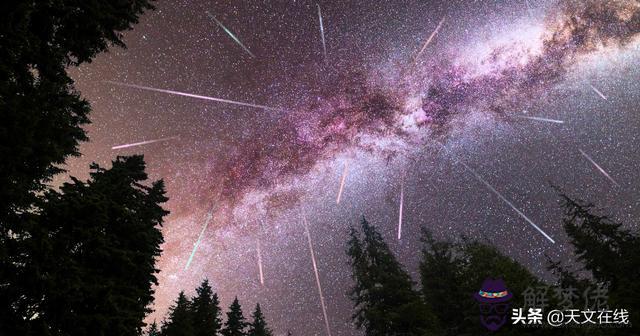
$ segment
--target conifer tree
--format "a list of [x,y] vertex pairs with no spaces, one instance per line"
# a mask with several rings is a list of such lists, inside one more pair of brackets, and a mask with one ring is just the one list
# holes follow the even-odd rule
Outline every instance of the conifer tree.
[[[564,228],[574,249],[578,267],[570,270],[559,262],[551,263],[550,268],[560,276],[560,281],[566,285],[581,289],[594,289],[601,285],[607,289],[609,307],[626,309],[630,312],[640,311],[640,285],[638,281],[640,277],[640,237],[637,229],[633,231],[623,227],[622,223],[618,223],[606,216],[597,214],[593,204],[573,199],[561,193],[561,204],[565,209],[565,215],[563,219]],[[631,313],[630,318],[631,325],[636,326],[640,325],[640,315]],[[629,331],[624,328],[617,330],[611,330],[610,334],[627,335]],[[585,277],[585,273],[592,276]]]
[[78,144],[87,139],[83,126],[89,123],[90,104],[81,97],[68,73],[68,69],[90,61],[112,45],[123,46],[122,32],[131,29],[143,12],[152,8],[149,0],[85,1],[58,0],[54,1],[6,1],[2,3],[0,14],[0,80],[0,110],[2,114],[0,125],[0,221],[0,334],[13,335],[37,334],[46,335],[60,329],[45,326],[43,318],[35,319],[41,299],[52,293],[43,293],[40,281],[32,271],[23,269],[31,257],[32,240],[24,242],[34,234],[28,230],[38,212],[39,197],[48,189],[47,183],[58,173],[68,157],[79,155]]
[[193,336],[194,334],[193,323],[191,309],[191,303],[184,293],[180,291],[179,295],[174,304],[169,310],[168,319],[163,323],[162,330],[162,336]]
[[144,326],[143,319],[150,310],[149,306],[153,299],[153,285],[157,285],[155,262],[161,251],[160,246],[163,240],[160,230],[164,216],[169,213],[160,206],[166,200],[163,181],[157,181],[148,185],[143,156],[117,157],[109,170],[94,164],[87,183],[73,178],[71,183],[66,183],[57,191],[52,190],[44,195],[44,201],[39,205],[40,213],[25,224],[31,234],[23,242],[24,254],[28,256],[22,276],[36,282],[37,286],[23,287],[29,295],[40,298],[37,305],[31,306],[31,323],[45,325],[47,329],[63,335],[107,335],[119,336],[140,334]]
[[[493,246],[464,238],[458,243],[436,241],[428,231],[423,230],[423,258],[420,265],[420,273],[424,300],[435,314],[438,319],[442,334],[447,335],[479,335],[486,334],[487,330],[478,322],[479,308],[472,295],[478,291],[484,279],[489,278],[499,278],[504,280],[508,288],[515,295],[511,301],[513,307],[524,307],[523,297],[514,293],[523,293],[528,287],[535,288],[543,283],[531,274],[525,267],[509,257],[504,255]],[[514,335],[522,333],[532,333],[544,335],[546,331],[512,329],[507,328],[499,330],[501,334]],[[549,333],[559,332],[554,330]]]
[[147,331],[147,336],[160,336],[161,334],[157,324],[155,320],[149,327]]
[[210,336],[217,335],[221,327],[221,311],[217,294],[214,293],[206,278],[196,290],[196,295],[192,300],[192,313],[194,329],[194,336]]
[[237,298],[237,296],[230,306],[229,311],[225,314],[227,315],[227,319],[221,332],[223,336],[246,336],[245,330],[247,326],[247,323],[243,315],[241,307]]
[[413,281],[399,263],[377,230],[366,221],[363,216],[361,223],[362,236],[352,227],[347,252],[350,257],[355,285],[350,293],[356,309],[353,319],[359,329],[364,329],[367,335],[377,336],[390,335],[422,335],[436,328],[433,316],[421,299],[418,292],[413,289]]
[[432,310],[438,318],[446,335],[457,335],[462,326],[460,322],[463,318],[462,313],[469,304],[470,296],[464,285],[466,281],[463,268],[464,264],[458,257],[452,243],[435,241],[429,231],[423,230],[423,236],[422,240],[424,244],[422,259],[420,264],[421,286],[423,297],[427,305],[431,306]]
[[272,336],[272,331],[268,327],[261,310],[259,303],[258,303],[253,314],[252,313],[253,321],[249,327],[248,336]]

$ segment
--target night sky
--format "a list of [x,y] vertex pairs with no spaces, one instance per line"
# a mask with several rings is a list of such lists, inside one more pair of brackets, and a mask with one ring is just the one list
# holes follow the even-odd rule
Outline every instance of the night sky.
[[[277,336],[289,330],[295,335],[326,335],[326,330],[303,219],[307,218],[332,335],[358,335],[350,320],[352,305],[347,295],[351,282],[346,250],[347,230],[364,215],[378,228],[409,272],[415,276],[420,258],[420,226],[432,230],[437,238],[452,239],[464,235],[491,243],[545,278],[546,255],[563,260],[571,256],[560,221],[562,213],[553,184],[572,196],[591,201],[615,219],[637,228],[640,188],[640,113],[640,5],[639,1],[451,1],[159,1],[124,38],[128,49],[113,48],[90,64],[71,70],[78,89],[92,103],[91,125],[86,127],[91,141],[81,145],[82,157],[69,161],[70,175],[86,178],[90,161],[106,165],[117,155],[144,154],[151,178],[166,180],[170,201],[163,231],[165,240],[152,319],[161,320],[180,289],[190,293],[205,278],[209,278],[226,308],[236,294],[248,317],[258,301]],[[318,5],[321,9],[326,53],[323,48]],[[163,141],[112,149],[118,146],[159,139]],[[212,100],[205,97],[243,102],[255,107]],[[402,202],[401,239],[397,235]],[[260,278],[259,256],[262,260],[263,285]],[[336,202],[344,178],[340,204]]]

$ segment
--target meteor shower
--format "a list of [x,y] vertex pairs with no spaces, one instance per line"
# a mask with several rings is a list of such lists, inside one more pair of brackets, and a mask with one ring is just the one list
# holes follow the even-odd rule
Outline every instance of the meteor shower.
[[1,152],[0,176],[0,335],[296,336],[407,335],[640,335],[640,94],[640,1],[634,0],[450,0],[345,1],[58,0],[42,2],[14,1],[2,5],[0,59]]

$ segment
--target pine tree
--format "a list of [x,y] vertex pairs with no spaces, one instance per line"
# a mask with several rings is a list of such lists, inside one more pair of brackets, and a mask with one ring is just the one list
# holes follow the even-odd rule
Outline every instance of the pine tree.
[[0,199],[10,203],[2,202],[2,214],[11,207],[29,206],[31,202],[29,192],[42,190],[45,181],[61,170],[59,166],[69,156],[78,156],[78,142],[87,140],[83,126],[88,123],[89,105],[74,88],[73,81],[67,73],[67,68],[89,62],[98,54],[104,52],[112,45],[124,47],[122,32],[130,29],[144,11],[153,8],[149,0],[125,0],[116,2],[59,0],[53,1],[7,2],[3,4],[0,17],[5,24],[0,26],[0,103],[3,121],[0,125],[0,153],[4,159],[0,161]]
[[155,262],[161,251],[160,246],[163,240],[160,230],[164,216],[169,213],[160,206],[166,200],[163,181],[158,181],[145,186],[147,178],[143,156],[117,157],[109,170],[94,164],[88,182],[83,182],[72,177],[72,183],[66,183],[57,191],[50,190],[39,205],[40,213],[25,225],[31,234],[23,241],[24,253],[29,256],[22,275],[38,284],[28,294],[41,298],[31,313],[33,323],[46,325],[48,330],[55,330],[65,335],[139,335],[144,327],[143,319],[150,310],[149,306],[153,299],[153,285],[157,285]]
[[155,320],[150,326],[147,331],[147,336],[160,336],[161,334],[157,324]]
[[[566,211],[563,220],[564,228],[574,249],[577,260],[578,269],[571,270],[557,262],[552,264],[550,268],[560,275],[560,281],[577,288],[595,288],[599,285],[605,285],[608,290],[608,306],[615,308],[624,308],[631,312],[640,310],[640,285],[638,281],[640,277],[640,237],[637,230],[632,231],[623,227],[621,223],[616,222],[606,216],[597,214],[593,204],[573,199],[561,193],[562,203]],[[630,314],[630,324],[636,326],[640,325],[640,317],[636,314]],[[610,334],[626,335],[630,332],[622,328],[618,330],[611,330]],[[590,273],[591,277],[585,277],[577,274]]]
[[413,290],[413,283],[410,277],[402,268],[380,234],[363,218],[361,222],[362,236],[352,227],[347,252],[350,257],[353,271],[353,277],[355,284],[351,292],[351,297],[354,302],[356,311],[353,317],[357,327],[365,330],[367,335],[377,336],[390,335],[422,335],[431,330],[435,330],[434,318],[422,301],[417,291]]
[[0,79],[0,110],[2,114],[0,125],[0,231],[0,334],[15,335],[35,334],[46,335],[57,329],[47,327],[41,319],[32,319],[44,294],[40,282],[31,271],[22,268],[29,260],[33,246],[24,241],[33,234],[26,223],[32,223],[37,215],[39,198],[48,188],[47,183],[58,173],[63,172],[61,166],[69,156],[79,156],[78,145],[87,139],[83,126],[89,123],[89,105],[74,88],[73,81],[67,73],[67,69],[88,62],[98,54],[107,50],[110,45],[124,46],[122,32],[131,28],[144,11],[152,8],[149,0],[95,1],[58,0],[54,1],[6,1],[1,4],[0,15]]
[[254,312],[252,315],[253,321],[250,325],[249,330],[247,336],[272,336],[272,331],[268,327],[263,315],[259,304],[257,304]]
[[221,332],[223,336],[246,336],[245,330],[247,326],[247,323],[243,315],[241,307],[237,298],[237,296],[231,305],[230,304],[229,310],[226,315],[227,315],[227,320]]
[[434,240],[430,232],[423,230],[423,257],[420,264],[421,286],[423,297],[426,304],[430,306],[437,317],[446,335],[458,335],[462,327],[463,312],[469,305],[469,293],[465,291],[465,272],[463,268],[464,264],[457,256],[453,244],[449,242],[439,242]]
[[[478,303],[473,299],[472,294],[478,291],[483,281],[487,278],[499,278],[504,280],[508,288],[514,295],[511,301],[512,307],[524,307],[522,294],[529,287],[535,288],[543,283],[529,272],[525,267],[509,257],[502,254],[498,249],[493,246],[464,238],[458,243],[436,241],[428,231],[423,230],[423,258],[420,265],[420,271],[424,301],[435,314],[441,327],[441,333],[445,335],[482,335],[490,333],[479,323]],[[528,334],[532,333],[538,335],[557,334],[563,331],[505,328],[500,330],[500,334],[511,335]]]
[[174,304],[169,310],[168,319],[163,323],[162,330],[162,336],[193,336],[194,334],[193,323],[191,309],[191,303],[184,293],[180,291],[179,295]]
[[212,336],[217,335],[221,327],[221,311],[217,294],[214,293],[206,278],[196,290],[196,295],[192,300],[192,312],[194,328],[194,336]]

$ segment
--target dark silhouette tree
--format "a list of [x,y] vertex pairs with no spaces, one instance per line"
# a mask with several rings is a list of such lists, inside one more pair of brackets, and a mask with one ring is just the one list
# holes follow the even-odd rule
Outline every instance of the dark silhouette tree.
[[221,311],[217,294],[214,293],[206,278],[196,290],[196,295],[192,300],[192,313],[194,328],[194,336],[210,336],[217,335],[221,328]]
[[146,334],[148,336],[161,336],[161,333],[157,324],[155,320],[149,327]]
[[107,50],[110,45],[124,46],[122,39],[122,31],[129,30],[143,12],[152,8],[149,0],[102,1],[98,0],[79,1],[57,0],[58,1],[3,2],[0,13],[3,23],[0,27],[0,105],[3,121],[0,125],[0,155],[5,159],[0,162],[0,199],[5,200],[3,211],[8,211],[7,205],[15,207],[27,206],[31,204],[29,192],[41,190],[43,186],[40,182],[48,179],[61,170],[57,165],[62,164],[69,155],[78,155],[78,142],[87,140],[81,125],[88,123],[89,104],[75,91],[72,80],[67,73],[67,68],[89,62],[98,54]]
[[[428,231],[423,230],[423,258],[420,265],[420,271],[423,296],[425,301],[436,315],[444,335],[479,335],[490,334],[479,322],[479,307],[472,295],[479,290],[484,278],[499,278],[504,280],[508,288],[514,295],[511,301],[513,307],[524,307],[523,297],[519,295],[529,287],[535,288],[543,283],[531,274],[525,267],[514,260],[504,255],[493,246],[463,238],[459,243],[436,241]],[[507,335],[512,334],[526,333],[545,334],[545,331],[534,329],[525,330],[509,328],[504,328],[499,331]],[[557,329],[548,333],[558,333]]]
[[259,302],[256,306],[255,310],[252,315],[253,319],[252,323],[250,324],[249,329],[247,335],[250,336],[272,336],[272,331],[268,327],[265,319],[260,307]]
[[437,328],[433,315],[422,301],[418,292],[413,289],[413,282],[392,253],[377,230],[366,221],[363,216],[361,223],[362,236],[355,228],[351,228],[347,254],[351,259],[351,263],[355,285],[350,294],[356,309],[353,318],[358,329],[364,329],[367,335],[422,335]]
[[246,335],[245,330],[248,324],[245,319],[242,312],[241,305],[236,297],[230,306],[229,311],[225,314],[227,315],[227,319],[221,332],[222,336],[242,336]]
[[[638,281],[640,277],[640,238],[637,231],[624,228],[622,224],[614,221],[608,217],[598,214],[593,204],[571,198],[561,193],[561,204],[565,209],[565,215],[563,219],[564,228],[574,249],[577,263],[572,263],[573,269],[558,262],[551,263],[550,268],[559,276],[561,284],[583,290],[588,288],[594,289],[601,285],[607,289],[608,298],[607,303],[609,307],[627,309],[630,313],[630,322],[636,333],[640,324],[640,316],[631,312],[640,311],[640,285]],[[612,335],[627,335],[632,333],[628,328],[615,328],[607,331]]]
[[441,323],[445,335],[457,335],[460,331],[464,318],[461,313],[467,309],[465,304],[469,302],[469,294],[464,286],[466,274],[463,269],[464,262],[459,259],[452,243],[435,241],[430,232],[423,230],[423,256],[420,266],[421,284],[422,294],[426,304],[430,306]]
[[79,156],[78,143],[87,139],[82,126],[88,123],[89,104],[81,98],[67,72],[67,68],[88,62],[111,45],[124,46],[121,32],[130,29],[144,11],[152,8],[149,0],[133,0],[111,1],[90,0],[84,1],[57,0],[53,1],[4,1],[0,6],[0,93],[0,109],[2,117],[0,124],[0,222],[0,334],[20,335],[31,332],[41,335],[58,332],[32,320],[42,296],[36,297],[25,291],[24,286],[40,287],[37,278],[24,278],[34,274],[22,269],[31,253],[22,243],[33,234],[26,225],[38,211],[39,198],[47,188],[46,183],[57,173],[62,172],[61,166],[69,156]]
[[40,213],[25,224],[31,235],[23,241],[24,252],[28,257],[23,268],[23,277],[31,282],[16,285],[29,297],[40,299],[19,314],[30,316],[31,323],[44,325],[52,335],[139,335],[144,327],[143,320],[153,299],[152,285],[157,285],[155,262],[161,251],[160,246],[163,240],[160,228],[164,216],[169,213],[159,205],[166,201],[163,181],[158,181],[147,185],[143,184],[147,179],[143,156],[117,157],[109,170],[94,164],[88,182],[83,182],[73,178],[71,183],[66,183],[57,191],[48,191],[39,205]]
[[178,297],[176,300],[174,305],[169,309],[168,318],[163,324],[162,329],[162,336],[193,336],[194,334],[192,314],[191,307],[191,303],[184,293],[185,292],[180,292]]

